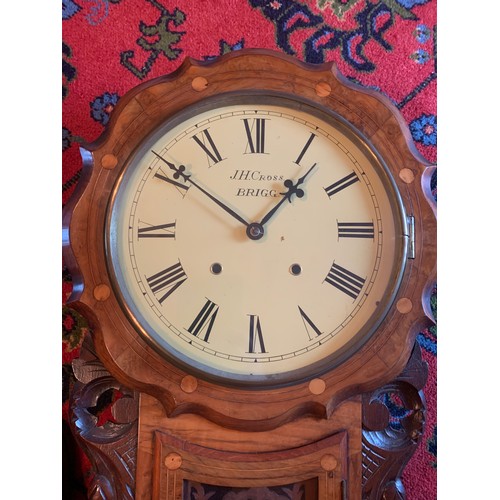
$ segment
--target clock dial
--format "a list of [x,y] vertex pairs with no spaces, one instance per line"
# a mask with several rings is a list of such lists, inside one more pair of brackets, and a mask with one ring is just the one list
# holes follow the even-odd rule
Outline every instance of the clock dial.
[[283,97],[239,96],[209,101],[205,106],[189,109],[165,123],[133,156],[118,181],[108,216],[108,250],[110,267],[124,307],[143,336],[167,358],[193,373],[224,383],[250,384],[254,387],[292,383],[315,376],[345,360],[368,339],[392,303],[404,266],[406,247],[405,216],[395,188],[386,169],[367,143],[336,117],[303,103]]

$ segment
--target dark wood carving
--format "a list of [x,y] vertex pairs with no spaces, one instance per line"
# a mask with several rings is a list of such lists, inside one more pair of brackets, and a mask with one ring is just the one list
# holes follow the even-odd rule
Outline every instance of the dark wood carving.
[[[422,390],[427,379],[427,364],[421,360],[420,344],[416,343],[409,361],[404,371],[396,379],[371,393],[363,395],[363,412],[362,469],[363,500],[394,499],[406,499],[406,493],[400,477],[404,468],[417,448],[423,434],[426,412],[425,399]],[[386,402],[390,398],[398,403],[398,412],[404,416],[397,422],[391,424],[390,411]]]
[[191,481],[186,481],[184,498],[188,500],[202,498],[211,498],[223,500],[246,500],[250,499],[275,500],[303,500],[309,498],[317,498],[317,483],[314,480],[298,482],[289,485],[270,487],[237,488],[231,488],[219,487]]
[[138,394],[120,383],[110,375],[95,353],[91,339],[87,336],[82,347],[80,357],[73,362],[73,370],[77,380],[71,398],[71,403],[73,430],[80,444],[92,462],[94,475],[88,493],[88,499],[134,499],[137,445]]
[[[79,382],[75,387],[73,398],[74,426],[80,442],[93,463],[95,473],[89,493],[89,499],[134,498],[137,438],[137,415],[138,403],[137,394],[129,390],[112,378],[93,352],[91,341],[87,337],[82,352],[82,358],[74,362],[74,370]],[[410,360],[402,374],[385,386],[363,396],[362,480],[363,500],[396,499],[405,500],[406,496],[401,477],[404,468],[417,448],[424,430],[426,407],[422,390],[427,378],[427,364],[422,361],[419,344],[415,344]],[[189,480],[185,485],[185,491],[197,494],[206,490],[225,498],[238,498],[238,494],[250,495],[254,498],[289,498],[280,494],[294,498],[304,491],[316,491],[314,485],[307,481],[282,487],[241,489],[203,484]],[[109,390],[118,390],[124,395],[113,406],[112,414],[115,422],[98,427],[98,419],[91,411],[97,404],[99,397]],[[391,396],[396,396],[400,406],[397,410],[405,416],[395,425],[391,425],[390,410],[385,402]]]

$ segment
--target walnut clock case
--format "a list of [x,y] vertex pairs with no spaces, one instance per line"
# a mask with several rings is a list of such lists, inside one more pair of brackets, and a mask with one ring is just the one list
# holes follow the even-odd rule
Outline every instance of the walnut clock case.
[[[416,333],[430,322],[427,301],[435,276],[435,215],[427,187],[433,168],[417,155],[404,122],[387,99],[346,82],[331,64],[314,66],[268,51],[246,49],[207,63],[187,60],[175,73],[139,85],[120,100],[102,137],[81,149],[85,176],[64,211],[64,257],[75,279],[71,304],[89,320],[93,333],[74,368],[79,381],[73,399],[75,429],[98,471],[90,495],[96,498],[184,498],[229,492],[261,498],[358,498],[405,497],[399,476],[418,442],[426,416],[422,392],[427,370],[414,346]],[[110,388],[121,396],[112,408],[114,421],[99,429],[89,409]],[[383,396],[396,392],[409,411],[399,432],[390,427]]]

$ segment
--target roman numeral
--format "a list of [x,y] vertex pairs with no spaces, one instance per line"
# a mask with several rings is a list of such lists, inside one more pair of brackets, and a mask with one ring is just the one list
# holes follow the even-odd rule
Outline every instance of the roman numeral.
[[146,278],[151,290],[157,298],[160,304],[161,304],[180,286],[186,281],[187,277],[180,263],[178,263],[159,272],[148,278]]
[[142,227],[138,227],[138,239],[147,238],[175,238],[175,222],[172,223],[169,223],[157,225],[149,225]]
[[208,129],[204,129],[199,133],[193,136],[192,138],[202,149],[206,154],[208,159],[209,167],[223,160],[219,152],[216,147],[214,142],[208,131]]
[[338,230],[338,238],[374,238],[374,226],[373,222],[337,222]]
[[296,164],[300,164],[300,162],[311,144],[313,140],[313,139],[317,136],[313,133],[312,132],[309,138],[301,151],[299,155],[295,161]]
[[154,177],[161,179],[161,180],[173,185],[176,187],[186,191],[190,188],[187,186],[179,182],[169,178],[165,175],[162,173],[156,172],[158,173],[155,173]]
[[187,330],[192,334],[197,337],[204,331],[205,333],[203,340],[207,343],[211,333],[219,308],[217,304],[214,303],[207,299],[206,303],[196,317],[193,322]]
[[311,329],[315,334],[316,336],[320,336],[322,333],[302,309],[299,305],[298,308],[301,316],[304,323],[304,326],[306,330],[310,340],[311,340],[316,337],[314,337],[311,333]]
[[[266,353],[264,342],[259,316],[255,315],[249,315],[250,320],[249,329],[249,353]],[[257,349],[257,341],[259,345],[259,351],[255,350]]]
[[264,149],[265,143],[265,123],[266,119],[258,118],[252,119],[252,125],[249,124],[249,119],[245,118],[243,120],[248,141],[245,153],[265,153]]
[[352,298],[356,300],[366,280],[362,278],[342,267],[334,263],[325,279],[325,281]]
[[324,188],[327,194],[330,198],[337,193],[341,191],[359,180],[359,179],[355,173],[356,172],[352,172],[352,173],[348,175],[336,182],[325,188]]

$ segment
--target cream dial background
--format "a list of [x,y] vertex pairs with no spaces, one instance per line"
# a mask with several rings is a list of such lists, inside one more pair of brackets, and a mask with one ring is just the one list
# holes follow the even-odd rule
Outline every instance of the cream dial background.
[[[353,142],[342,130],[305,111],[283,106],[287,101],[276,100],[277,105],[257,103],[221,106],[190,117],[170,128],[165,127],[134,157],[118,187],[109,220],[111,266],[125,304],[145,336],[166,355],[194,368],[195,373],[258,384],[288,382],[317,374],[338,362],[370,333],[390,303],[402,268],[405,242],[402,211],[386,175],[374,156]],[[300,187],[305,194],[285,202],[264,227],[265,237],[254,241],[247,236],[246,227],[188,181],[174,177],[175,172],[157,154],[177,167],[184,165],[190,178],[250,223],[259,222],[281,200],[286,178],[295,182],[315,165]],[[373,223],[373,237],[340,237],[338,223]],[[340,278],[330,272],[341,267],[359,278],[350,295],[332,284]],[[257,119],[265,120],[264,153],[251,153],[244,118],[249,126],[256,149]],[[160,290],[154,290],[154,276],[170,268],[180,273]],[[203,131],[207,130],[222,160],[215,163],[192,137],[196,134],[216,158],[217,154]],[[210,314],[195,335],[193,325],[204,306],[213,304]],[[330,186],[343,179],[353,179],[353,172],[358,180],[332,195]],[[185,189],[159,178],[157,174],[184,185]],[[172,226],[146,231],[150,228],[167,224]],[[162,297],[178,284],[163,301]],[[251,343],[251,320],[254,327]]]

